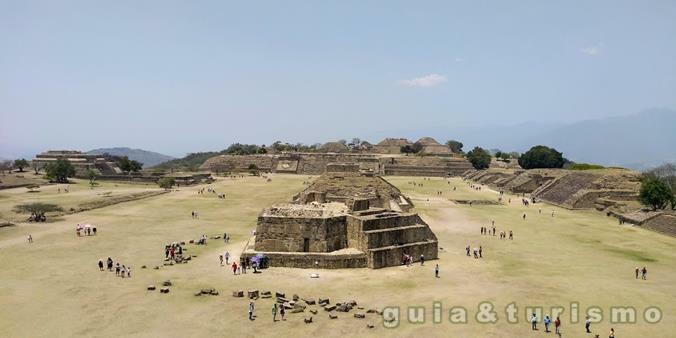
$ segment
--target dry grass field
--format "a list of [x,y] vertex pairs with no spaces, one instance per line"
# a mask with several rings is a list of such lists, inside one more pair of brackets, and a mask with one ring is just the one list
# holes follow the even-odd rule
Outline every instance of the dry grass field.
[[[602,312],[602,321],[592,324],[592,331],[604,337],[613,326],[617,337],[672,337],[676,328],[676,239],[627,225],[618,225],[616,220],[592,211],[572,211],[540,204],[524,207],[514,195],[510,205],[458,205],[450,199],[497,200],[497,192],[472,190],[460,179],[392,177],[386,178],[412,198],[417,208],[439,239],[440,259],[426,264],[379,269],[312,270],[277,268],[266,269],[260,274],[233,275],[230,269],[219,266],[218,254],[227,251],[237,257],[255,227],[257,212],[273,203],[287,201],[302,188],[307,176],[274,174],[270,183],[259,177],[219,178],[211,187],[226,194],[225,201],[211,194],[197,195],[198,186],[179,189],[166,194],[58,217],[51,222],[0,228],[0,337],[137,336],[141,337],[178,336],[297,337],[387,336],[410,337],[529,337],[555,335],[529,329],[526,307],[541,307],[544,314],[552,314],[552,306],[563,306],[562,335],[568,337],[593,337],[584,332],[584,315],[589,308],[598,307]],[[330,319],[320,307],[317,315],[308,313],[287,315],[286,320],[273,323],[271,315],[272,298],[256,300],[256,321],[247,320],[248,299],[231,297],[231,291],[250,289],[278,291],[310,298],[327,297],[333,302],[355,299],[365,309],[400,307],[399,326],[387,329],[378,315],[368,313],[365,319],[353,318],[353,313],[338,313],[338,319]],[[25,187],[0,191],[0,214],[17,217],[11,210],[16,204],[37,200],[57,203],[67,208],[105,198],[101,193],[122,194],[159,190],[153,186],[104,183],[90,190],[85,181],[78,181],[68,194],[55,192],[56,186],[43,187],[39,193],[28,193]],[[201,234],[220,235],[226,230],[232,239],[227,245],[221,240],[210,240],[206,246],[187,245],[187,253],[196,256],[190,263],[152,269],[163,263],[165,243],[195,239]],[[97,260],[108,257],[133,267],[132,278],[116,278],[114,273],[98,271]],[[637,314],[636,323],[611,323],[611,307],[633,307]],[[480,323],[477,318],[478,306],[485,301],[493,305],[497,323]],[[490,226],[493,220],[498,231],[514,231],[514,241],[480,234],[480,226]],[[74,227],[78,223],[97,224],[98,236],[76,237]],[[425,323],[412,324],[407,315],[409,306],[425,307]],[[645,308],[658,307],[663,317],[653,325],[644,318]],[[467,311],[467,323],[450,323],[449,309]],[[466,258],[464,247],[482,245],[484,259]],[[173,281],[168,294],[145,290],[148,284],[159,286],[164,279]],[[505,309],[511,302],[516,306],[518,323],[509,323]],[[218,289],[219,296],[194,296],[195,291],[208,287]],[[634,279],[635,266],[648,267],[648,280]],[[571,312],[579,308],[579,322],[571,323]],[[442,308],[440,322],[435,322],[435,306]],[[440,264],[440,278],[434,278],[434,264]],[[191,219],[191,210],[199,211],[200,219]],[[28,245],[25,235],[32,234],[35,242]],[[409,181],[423,182],[423,187],[413,187]],[[305,324],[302,318],[313,316],[313,323]],[[308,278],[315,271],[321,278]]]

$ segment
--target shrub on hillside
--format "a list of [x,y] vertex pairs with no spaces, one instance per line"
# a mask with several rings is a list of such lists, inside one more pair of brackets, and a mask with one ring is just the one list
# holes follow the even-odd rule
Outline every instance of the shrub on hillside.
[[468,161],[472,164],[475,169],[479,170],[488,168],[490,164],[491,160],[491,155],[484,149],[479,147],[475,147],[475,148],[467,153],[466,157]]
[[670,202],[674,207],[674,195],[670,187],[664,182],[654,177],[646,176],[642,182],[639,194],[639,199],[641,203],[652,208],[654,210],[661,209],[665,209]]
[[561,152],[556,151],[556,149],[540,145],[533,147],[521,156],[518,161],[519,165],[524,169],[545,168],[562,168],[565,162]]
[[571,165],[567,167],[567,169],[572,170],[590,170],[603,169],[606,167],[599,165],[595,164],[581,163],[572,163]]

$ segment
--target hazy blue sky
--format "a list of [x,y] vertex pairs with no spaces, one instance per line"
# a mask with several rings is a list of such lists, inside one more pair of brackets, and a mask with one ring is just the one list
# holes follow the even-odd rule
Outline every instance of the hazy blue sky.
[[634,113],[650,107],[676,107],[676,1],[333,1],[242,1],[0,1],[0,147],[91,149],[106,146],[133,146],[180,156],[187,151],[222,149],[234,141],[268,144],[276,139],[309,143],[356,136],[373,141],[390,131],[411,130],[423,136],[426,129],[489,123],[499,125],[533,121],[564,122]]

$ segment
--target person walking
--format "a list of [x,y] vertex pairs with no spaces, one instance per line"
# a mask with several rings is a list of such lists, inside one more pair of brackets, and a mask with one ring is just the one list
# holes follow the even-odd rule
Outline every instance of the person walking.
[[560,330],[561,322],[559,317],[557,315],[557,317],[554,323],[555,327],[555,333],[558,335],[560,335]]
[[109,271],[112,271],[113,265],[113,261],[111,257],[108,257],[107,260],[107,267]]
[[533,330],[537,330],[537,318],[535,313],[533,313],[530,320],[531,322],[532,331]]
[[482,246],[480,246],[478,251],[479,255],[479,258],[482,258]]
[[642,279],[645,280],[647,279],[647,268],[644,266],[642,269]]
[[224,233],[223,236],[224,243],[227,243],[227,233]]
[[219,256],[220,264],[220,266],[223,266],[223,256],[221,253]]
[[635,268],[635,279],[638,279],[639,277],[639,270],[640,270],[638,266],[636,267]]
[[423,254],[420,255],[420,260],[421,266],[424,266],[425,258]]
[[98,266],[100,270],[101,271],[103,271],[104,270],[104,266],[102,258],[101,260],[100,258],[98,262]]
[[586,316],[585,325],[586,333],[591,333],[590,329],[591,323],[590,317],[588,316]]
[[280,311],[279,311],[281,318],[282,321],[284,321],[285,311],[286,311],[284,306],[282,304],[280,307]]
[[225,259],[225,264],[229,264],[229,261],[230,255],[228,251],[226,251],[224,255]]
[[545,328],[545,332],[547,333],[551,332],[549,330],[549,326],[551,322],[550,316],[546,315],[543,322],[544,322]]
[[33,239],[31,234],[28,234],[27,236],[27,240],[29,244],[32,243],[33,243]]
[[440,265],[436,264],[435,269],[435,277],[438,278],[439,278],[439,266]]
[[609,338],[615,338],[615,333],[614,328],[612,328],[610,329]]
[[237,266],[236,262],[233,262],[231,266],[233,271],[233,275],[236,275],[237,273],[238,266]]
[[254,302],[252,301],[250,301],[248,308],[248,314],[249,320],[254,320]]
[[272,309],[273,322],[276,322],[276,317],[278,309],[277,307],[277,303],[274,303]]

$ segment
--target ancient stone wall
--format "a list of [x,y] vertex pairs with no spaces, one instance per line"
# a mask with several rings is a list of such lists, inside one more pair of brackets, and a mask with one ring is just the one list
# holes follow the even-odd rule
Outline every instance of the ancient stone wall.
[[258,217],[257,234],[255,244],[256,251],[277,252],[305,252],[307,239],[307,248],[309,252],[327,252],[339,250],[347,247],[347,233],[345,220],[345,216],[325,217],[288,217],[268,216],[262,215]]
[[[347,268],[363,268],[367,267],[367,255],[361,252],[357,253],[335,254],[280,252],[266,252],[265,255],[268,259],[269,266],[277,267],[298,268],[338,269]],[[250,259],[258,253],[254,252],[244,252],[241,256],[242,259]]]

